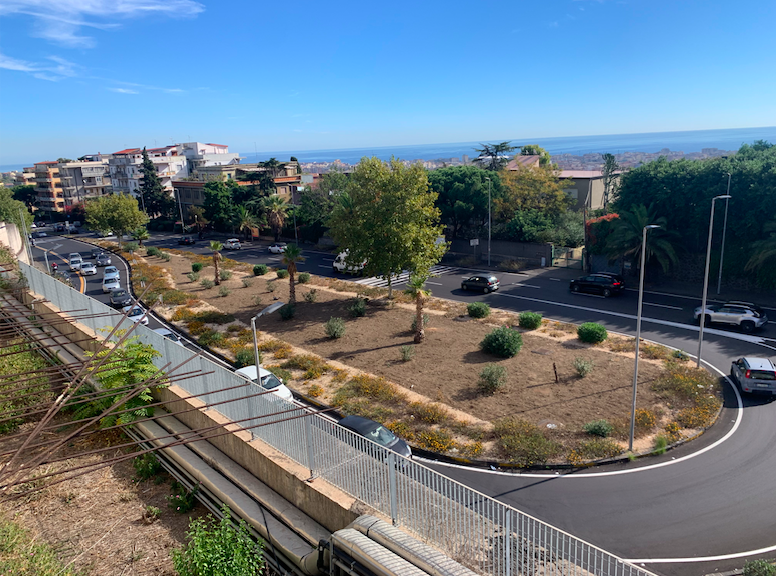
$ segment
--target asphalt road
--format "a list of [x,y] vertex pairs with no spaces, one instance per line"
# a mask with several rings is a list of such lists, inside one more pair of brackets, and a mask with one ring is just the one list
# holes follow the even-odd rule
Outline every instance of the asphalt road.
[[[718,424],[699,439],[666,455],[610,468],[564,474],[509,474],[429,464],[447,475],[624,558],[639,561],[649,569],[663,574],[694,575],[740,567],[747,558],[776,556],[776,454],[772,449],[776,440],[776,404],[769,398],[742,398],[727,382],[725,407]],[[558,320],[573,322],[593,321],[602,323],[611,331],[635,335],[637,296],[635,289],[610,299],[569,293],[567,280],[576,273],[552,268],[520,274],[497,273],[502,285],[498,292],[486,295],[460,291],[460,280],[478,271],[440,265],[429,284],[435,296],[466,302],[484,301],[495,307],[517,311],[530,310]],[[645,293],[641,337],[696,354],[699,328],[693,323],[692,312],[701,299],[657,291]],[[723,373],[727,373],[732,359],[745,355],[776,357],[776,325],[772,322],[752,336],[732,329],[708,328],[704,331],[703,359]],[[225,252],[228,257],[247,262],[280,266],[280,256],[268,254],[265,243],[255,243],[239,251]],[[306,261],[299,266],[300,270],[324,276],[339,276],[332,271],[333,254],[305,250]],[[38,247],[48,249],[50,258],[88,250],[83,243],[62,237],[36,240]],[[101,272],[85,279],[84,291],[102,301]],[[155,235],[146,245],[178,248],[176,235]],[[197,242],[187,250],[209,255],[208,242]],[[360,284],[385,285],[380,279],[354,278]],[[776,310],[765,309],[771,319],[776,321]],[[406,278],[400,277],[394,287],[401,289]],[[43,253],[36,249],[36,260]]]

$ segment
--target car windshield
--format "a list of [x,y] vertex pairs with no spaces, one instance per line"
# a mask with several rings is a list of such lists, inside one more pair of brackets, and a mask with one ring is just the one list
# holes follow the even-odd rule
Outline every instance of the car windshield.
[[120,298],[126,296],[127,292],[123,290],[116,290],[112,292],[111,297],[114,298]]
[[139,308],[132,308],[129,313],[128,316],[132,317],[141,315],[143,314],[143,310]]
[[261,377],[261,386],[267,390],[271,390],[276,388],[282,385],[282,384],[274,374],[270,374],[265,376]]
[[106,278],[104,281],[105,284],[119,284],[119,279],[117,278]]
[[105,274],[114,273],[118,271],[116,267],[115,267],[110,266],[105,268]]
[[383,446],[388,446],[396,440],[396,436],[391,431],[380,425],[375,428],[365,432],[365,436],[369,439]]

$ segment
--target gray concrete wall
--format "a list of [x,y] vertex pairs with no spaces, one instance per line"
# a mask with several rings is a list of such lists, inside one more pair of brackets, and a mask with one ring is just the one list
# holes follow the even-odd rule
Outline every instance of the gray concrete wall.
[[[505,260],[523,260],[535,265],[541,265],[541,257],[545,258],[546,266],[550,266],[552,257],[552,244],[525,243],[493,240],[491,244],[491,261],[496,264]],[[482,261],[487,261],[487,238],[480,239],[480,244],[475,247],[471,247],[468,240],[452,240],[449,252],[459,256],[469,256],[474,255]]]

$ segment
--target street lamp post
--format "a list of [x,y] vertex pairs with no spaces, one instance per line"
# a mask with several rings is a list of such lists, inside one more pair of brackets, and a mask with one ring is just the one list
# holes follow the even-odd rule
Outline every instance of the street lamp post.
[[717,295],[719,295],[721,290],[721,283],[723,264],[724,251],[725,245],[726,229],[728,213],[728,207],[730,195],[731,173],[727,173],[728,179],[726,195],[728,196],[725,202],[725,211],[723,225],[723,230],[722,243],[721,247],[719,269],[717,289]]
[[641,262],[639,288],[639,294],[637,314],[637,325],[635,347],[635,358],[632,397],[632,403],[629,444],[629,451],[633,451],[633,445],[635,429],[635,413],[636,407],[637,387],[639,360],[639,351],[642,311],[644,278],[645,272],[647,232],[651,229],[661,228],[657,225],[648,225],[643,228],[643,234],[641,252]]
[[488,181],[488,245],[487,249],[488,255],[488,265],[490,268],[491,262],[491,180],[488,176],[484,178]]
[[710,216],[710,220],[705,267],[704,282],[702,298],[702,303],[700,311],[699,324],[700,328],[699,333],[699,339],[697,359],[697,367],[701,367],[701,360],[706,307],[708,284],[709,276],[710,256],[711,248],[715,205],[715,201],[719,199],[730,199],[731,195],[719,195],[712,199]]
[[251,319],[251,327],[253,338],[254,359],[257,370],[257,378],[258,376],[258,371],[260,364],[257,336],[255,323],[256,319],[266,314],[272,313],[280,308],[285,304],[281,301],[278,301],[265,308]]

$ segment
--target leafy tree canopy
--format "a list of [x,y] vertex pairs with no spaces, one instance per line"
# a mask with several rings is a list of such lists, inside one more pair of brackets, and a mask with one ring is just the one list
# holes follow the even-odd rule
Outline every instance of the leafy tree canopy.
[[144,206],[146,213],[153,217],[171,217],[175,208],[175,201],[169,191],[165,190],[159,177],[158,172],[156,167],[150,159],[144,147],[142,154],[142,163],[140,168],[143,178],[138,192],[142,196],[141,207]]
[[509,160],[508,155],[518,148],[511,145],[511,142],[506,141],[495,144],[480,144],[481,148],[473,148],[480,155],[474,161],[490,171],[496,171],[500,170],[508,164]]
[[37,198],[37,194],[34,189],[34,185],[19,185],[11,188],[12,195],[14,199],[23,202],[30,209],[36,202]]
[[637,266],[640,262],[641,253],[643,242],[643,229],[648,225],[657,225],[661,228],[649,230],[646,257],[647,264],[654,260],[658,262],[665,273],[670,267],[677,264],[678,260],[675,246],[678,246],[679,235],[674,231],[668,230],[666,217],[656,216],[656,211],[652,205],[648,207],[641,205],[630,211],[620,212],[618,219],[612,220],[612,233],[606,240],[606,250],[612,261],[620,258],[632,260]]
[[120,244],[124,234],[148,223],[148,217],[139,209],[137,200],[133,196],[122,194],[112,194],[114,195],[103,196],[89,201],[85,206],[86,220],[91,228],[104,232],[112,231],[118,236]]
[[58,164],[59,163],[64,163],[73,162],[73,160],[68,158],[61,157],[57,159]]
[[232,198],[232,190],[238,186],[236,183],[230,185],[222,181],[212,181],[205,184],[204,189],[204,199],[203,206],[206,219],[214,225],[218,230],[226,230],[231,222],[234,209],[234,204]]
[[566,210],[570,202],[559,181],[559,172],[551,167],[528,167],[518,166],[517,170],[502,170],[500,174],[502,189],[502,196],[495,201],[495,211],[498,220],[502,222],[511,220],[516,211],[524,211],[534,209],[554,217]]
[[11,188],[0,187],[0,222],[11,222],[19,226],[23,217],[26,225],[28,226],[32,223],[33,219],[24,202],[15,199]]
[[443,168],[429,172],[428,176],[430,188],[438,195],[436,206],[440,209],[442,223],[448,226],[453,238],[457,238],[462,231],[472,223],[481,224],[487,221],[488,209],[488,177],[491,181],[491,202],[502,196],[502,188],[499,174],[473,166],[460,166]]
[[539,163],[540,161],[540,166],[547,167],[552,166],[551,157],[550,153],[545,149],[538,145],[532,144],[527,145],[520,146],[520,155],[536,155],[540,156]]

